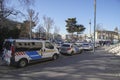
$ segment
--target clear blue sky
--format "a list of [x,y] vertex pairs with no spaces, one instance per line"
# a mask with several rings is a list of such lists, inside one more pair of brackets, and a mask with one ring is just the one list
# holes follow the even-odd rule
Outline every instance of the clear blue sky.
[[[94,21],[94,0],[35,0],[35,3],[33,7],[31,8],[35,9],[36,12],[39,12],[39,17],[40,21],[39,24],[42,24],[42,17],[45,15],[52,18],[53,20],[54,18],[55,25],[59,27],[60,27],[60,32],[61,34],[65,34],[67,33],[66,30],[65,25],[66,25],[65,21],[67,18],[71,18],[76,17],[78,24],[83,24],[86,28],[85,32],[83,33],[89,33],[89,26],[90,28],[89,22],[91,18],[92,27],[92,31],[93,31]],[[96,0],[97,2],[97,11],[96,15],[97,13],[96,19],[97,17],[97,24],[101,24],[102,25],[104,29],[109,30],[115,30],[113,29],[117,26],[119,29],[120,27],[120,0]]]

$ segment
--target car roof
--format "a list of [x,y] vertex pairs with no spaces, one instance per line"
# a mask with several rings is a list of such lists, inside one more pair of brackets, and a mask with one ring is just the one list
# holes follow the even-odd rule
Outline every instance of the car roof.
[[62,43],[65,44],[72,45],[74,43]]
[[49,42],[51,41],[47,40],[34,40],[30,39],[32,40],[28,39],[5,39],[5,41],[7,41],[14,42],[12,41],[19,42],[46,42],[44,41]]

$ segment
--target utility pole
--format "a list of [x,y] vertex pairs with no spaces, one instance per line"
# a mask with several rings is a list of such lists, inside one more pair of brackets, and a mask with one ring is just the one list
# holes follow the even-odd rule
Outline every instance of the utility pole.
[[96,0],[94,0],[94,46],[93,51],[95,54],[95,37],[96,25]]

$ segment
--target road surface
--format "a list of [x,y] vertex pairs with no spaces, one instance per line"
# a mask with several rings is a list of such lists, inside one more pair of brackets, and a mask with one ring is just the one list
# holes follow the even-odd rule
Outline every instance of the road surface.
[[11,67],[1,64],[0,67],[0,80],[120,80],[120,56],[116,56],[112,54],[110,54],[106,52],[101,48],[100,48],[98,49],[97,49],[95,54],[94,55],[92,51],[86,51],[81,54],[70,56],[66,56],[62,55],[58,60],[52,61],[42,62],[28,65],[27,67],[23,68],[19,68]]

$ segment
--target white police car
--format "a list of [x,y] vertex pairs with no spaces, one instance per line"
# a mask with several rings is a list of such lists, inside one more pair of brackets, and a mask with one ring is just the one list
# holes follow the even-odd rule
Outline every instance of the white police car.
[[27,66],[27,64],[33,61],[37,61],[49,58],[56,59],[58,58],[59,54],[59,53],[56,47],[52,45],[49,41],[37,40],[25,40],[21,39],[23,40],[17,39],[6,39],[3,46],[3,55],[2,57],[4,61],[7,61],[5,62],[9,65],[15,65],[19,67],[23,67]]

